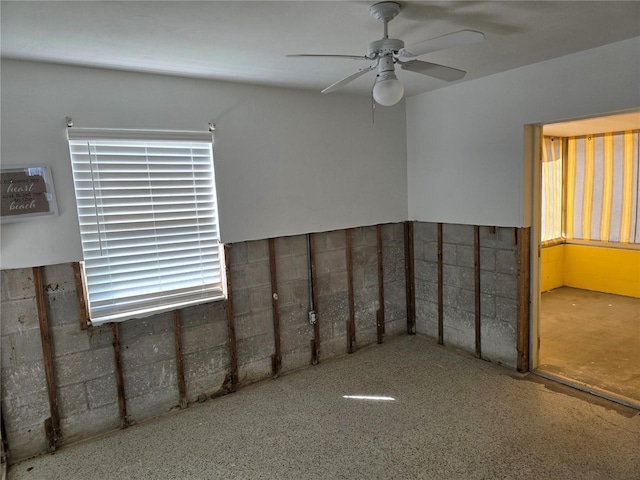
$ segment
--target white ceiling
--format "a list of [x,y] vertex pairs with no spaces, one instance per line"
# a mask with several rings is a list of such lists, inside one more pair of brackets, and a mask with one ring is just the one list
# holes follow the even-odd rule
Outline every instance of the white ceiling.
[[[319,90],[367,65],[360,61],[337,59],[292,59],[284,56],[293,53],[320,53],[364,55],[369,42],[382,37],[382,24],[369,15],[369,6],[375,1],[301,1],[295,2],[273,1],[164,1],[50,1],[1,1],[1,53],[3,57],[161,73]],[[496,73],[640,35],[640,1],[530,1],[468,2],[400,2],[403,11],[389,25],[389,36],[402,39],[407,45],[465,28],[483,31],[486,35],[486,42],[423,55],[421,59],[454,67],[469,72],[463,81]],[[398,76],[405,84],[407,96],[446,86],[446,82],[410,72],[399,71]],[[369,93],[376,75],[370,72],[346,87],[344,91]]]
[[609,115],[601,117],[582,119],[579,120],[543,125],[543,135],[562,137],[580,136],[581,135],[606,133],[640,129],[640,111],[634,111],[621,114]]

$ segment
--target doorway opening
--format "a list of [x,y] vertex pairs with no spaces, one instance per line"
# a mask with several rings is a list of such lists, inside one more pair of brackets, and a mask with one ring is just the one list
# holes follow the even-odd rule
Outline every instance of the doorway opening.
[[532,370],[543,376],[640,409],[640,111],[583,120],[544,125],[536,130],[534,165],[534,227],[533,244],[538,253],[534,255],[533,276]]

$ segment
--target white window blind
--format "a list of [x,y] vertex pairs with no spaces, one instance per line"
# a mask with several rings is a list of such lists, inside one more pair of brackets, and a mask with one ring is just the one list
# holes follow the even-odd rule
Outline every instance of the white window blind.
[[84,260],[84,269],[91,322],[96,323],[138,317],[224,297],[221,263],[222,254],[219,237],[211,135],[206,133],[78,129],[68,129],[69,144]]

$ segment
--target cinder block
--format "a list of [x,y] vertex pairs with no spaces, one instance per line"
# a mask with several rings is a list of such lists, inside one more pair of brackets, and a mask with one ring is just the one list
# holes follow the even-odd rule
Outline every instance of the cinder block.
[[508,366],[516,369],[517,361],[516,336],[514,327],[508,324],[483,317],[481,321],[481,333],[482,357],[487,360]]
[[0,364],[3,368],[17,365],[17,358],[14,352],[14,348],[12,342],[13,335],[8,335],[0,337],[0,354],[1,362]]
[[456,252],[456,245],[449,243],[443,243],[442,250],[443,254],[442,259],[443,264],[448,265],[457,265]]
[[72,325],[79,329],[79,315],[75,291],[66,290],[53,292],[47,295],[47,307],[49,324],[53,326]]
[[150,317],[151,321],[152,330],[154,334],[160,334],[169,333],[173,334],[173,316],[172,312],[164,312]]
[[237,344],[238,360],[239,364],[246,365],[261,359],[268,358],[270,359],[274,352],[274,344],[273,335],[267,333],[244,338],[239,340]]
[[[437,281],[427,281],[417,278],[416,277],[415,288],[415,293],[416,299],[420,299],[435,303],[439,302],[438,301],[438,292]],[[386,296],[386,290],[385,293]]]
[[480,247],[480,269],[488,271],[495,271],[496,267],[496,251],[494,248],[490,248]]
[[153,391],[174,390],[178,393],[177,374],[177,370],[175,358],[172,359],[155,363],[149,366],[150,389]]
[[481,270],[480,275],[480,287],[481,293],[493,295],[497,294],[496,293],[496,274],[493,272]]
[[455,307],[463,311],[473,313],[475,312],[475,294],[473,291],[464,289],[457,288],[445,285],[443,289],[443,305]]
[[[3,363],[3,366],[16,365],[23,363],[41,362],[43,361],[42,342],[39,331],[35,330],[32,330],[23,334],[15,333],[11,335],[12,338],[10,343],[11,347],[10,354],[10,362],[7,364]],[[3,353],[3,359],[5,354]]]
[[220,388],[228,371],[229,365],[229,352],[226,346],[222,346],[185,355],[183,359],[188,398],[195,398],[199,394],[205,392],[213,392]]
[[87,350],[91,349],[90,335],[89,331],[80,330],[78,326],[71,328],[59,326],[50,327],[51,338],[52,338],[54,356],[61,356]]
[[314,287],[317,298],[318,297],[326,296],[331,294],[331,289],[332,285],[331,278],[331,273],[320,274],[316,275],[316,282]]
[[43,276],[44,290],[46,294],[65,292],[73,292],[75,295],[75,280],[73,268],[71,263],[62,263],[64,264],[50,265],[43,268]]
[[125,365],[123,369],[124,388],[126,400],[144,395],[152,391],[151,384],[150,371],[151,369],[149,364],[143,364],[145,365],[133,366]]
[[71,385],[57,388],[56,394],[58,399],[59,411],[61,417],[69,416],[83,412],[88,409],[88,404],[83,383],[79,384]]
[[377,287],[379,282],[378,275],[378,266],[377,262],[371,265],[366,265],[364,268],[364,286],[368,288],[369,287]]
[[297,236],[279,237],[275,239],[275,248],[277,258],[294,255],[304,255],[306,258],[307,252],[307,235],[295,235]]
[[93,436],[98,432],[107,432],[118,428],[120,420],[119,415],[119,411],[117,403],[112,403],[93,409],[87,410],[80,413],[65,417],[61,419],[61,427],[65,443],[69,443]]
[[26,332],[35,329],[39,330],[39,323],[37,310],[34,298],[26,298],[12,300],[2,301],[2,317],[0,323],[1,335],[8,335],[14,333]]
[[128,368],[154,363],[169,359],[174,358],[175,354],[174,337],[172,333],[166,333],[162,334],[154,334],[143,336],[139,336],[133,339],[122,337],[121,342],[121,354],[124,365]]
[[495,301],[496,303],[496,319],[507,324],[516,325],[517,321],[517,303],[515,300],[502,297],[496,297]]
[[250,298],[250,306],[252,312],[258,312],[264,310],[268,310],[270,313],[272,309],[272,300],[271,285],[268,286],[258,287],[251,289],[249,294]]
[[270,285],[270,271],[269,264],[264,262],[258,262],[232,266],[231,271],[231,281],[232,289],[241,288],[248,288],[266,285]]
[[252,290],[251,288],[233,288],[232,295],[233,309],[234,315],[243,315],[249,313],[251,310],[251,298],[250,298]]
[[336,230],[334,231],[326,232],[325,236],[326,246],[326,250],[341,249],[346,248],[346,235],[344,230]]
[[1,372],[1,389],[4,401],[10,397],[25,397],[33,395],[46,389],[46,379],[44,369],[44,362],[42,360],[34,362],[26,363],[21,363],[15,366],[6,367],[3,365]]
[[7,431],[26,430],[34,428],[41,428],[41,434],[44,435],[44,431],[43,424],[46,418],[50,417],[50,408],[45,384],[44,389],[25,395],[19,395],[15,392],[3,392],[3,399],[2,403],[4,420]]
[[[197,305],[185,308],[181,310],[181,324],[183,328],[187,328],[191,326],[195,326],[200,324],[204,324],[220,320],[226,318],[225,301],[216,301],[208,303]],[[235,288],[233,294],[235,295]]]
[[438,307],[437,303],[420,299],[416,299],[416,333],[428,335],[436,338],[438,333],[437,327],[438,323]]
[[98,349],[85,351],[54,358],[54,371],[57,386],[63,386],[87,381],[113,371],[113,350],[109,348]]
[[499,249],[495,251],[496,259],[496,271],[501,273],[516,274],[517,272],[517,259],[516,250],[511,250]]
[[414,239],[427,243],[428,242],[437,242],[437,223],[425,222],[413,222],[414,227]]
[[91,350],[92,349],[110,347],[112,344],[113,339],[110,324],[106,324],[96,327],[92,327],[85,332],[88,337]]
[[504,297],[511,299],[517,299],[517,276],[508,274],[496,273],[495,277],[496,279],[496,295]]
[[268,240],[256,240],[254,241],[247,242],[247,248],[248,262],[262,262],[264,261],[269,262],[269,244]]
[[337,271],[330,274],[331,283],[330,288],[332,294],[341,293],[346,293],[348,290],[348,276],[346,271]]
[[236,243],[230,244],[228,246],[229,257],[227,260],[232,268],[233,267],[239,265],[244,264],[248,262],[248,247],[246,242],[240,242]]
[[474,242],[474,226],[470,225],[452,224],[443,224],[443,243],[469,245],[473,246]]
[[0,270],[1,286],[1,298],[4,306],[4,300],[13,300],[31,298],[35,298],[35,293],[32,270],[31,268],[24,268],[20,269]]
[[278,288],[277,292],[278,296],[278,302],[279,308],[287,305],[300,303],[306,305],[308,304],[308,286],[306,278],[305,280],[298,280],[282,282],[278,281]]
[[193,326],[183,326],[181,333],[182,348],[183,354],[187,354],[209,349],[215,347],[227,345],[228,337],[228,330],[226,321],[221,320],[217,320],[207,323],[200,324]]
[[469,268],[450,265],[443,265],[443,285],[449,285],[470,290],[474,290],[475,280],[475,273],[473,269]]
[[113,374],[108,374],[89,380],[84,384],[88,405],[90,409],[95,410],[108,405],[117,404],[117,387],[115,377]]
[[7,441],[10,447],[11,457],[12,461],[17,461],[37,455],[46,453],[48,450],[48,443],[44,431],[43,423],[29,428],[22,428],[15,430],[7,430]]
[[344,250],[340,249],[341,250],[333,250],[316,253],[316,259],[317,273],[320,274],[346,270],[346,258]]
[[369,226],[365,227],[362,227],[361,232],[362,230],[362,245],[364,246],[368,245],[377,247],[377,228],[374,226]]
[[495,296],[487,294],[481,294],[481,298],[480,305],[481,315],[491,318],[495,318],[496,314],[495,301]]
[[474,268],[475,266],[475,260],[474,247],[463,245],[456,245],[456,263],[458,266]]
[[378,259],[377,248],[374,244],[374,246],[369,246],[357,247],[352,249],[352,261],[354,266],[357,265],[359,266],[364,265],[372,265],[377,264]]
[[266,334],[272,334],[273,330],[273,319],[271,310],[266,311],[255,312],[235,318],[235,332],[237,340],[241,340],[255,336]]
[[153,334],[153,317],[147,317],[147,318],[127,320],[119,323],[119,330],[121,342],[123,344],[134,341],[137,337],[145,337]]
[[247,385],[271,377],[272,373],[271,357],[266,358],[262,358],[246,364],[239,365],[239,371],[240,383],[243,385]]
[[139,422],[156,417],[170,410],[179,404],[179,395],[177,391],[166,389],[164,390],[150,392],[141,396],[130,398],[127,401],[127,412],[131,420]]
[[437,282],[438,277],[438,273],[437,264],[431,262],[421,261],[415,260],[415,274],[416,280],[420,279],[426,281],[433,282]]
[[282,257],[278,256],[276,261],[277,275],[278,282],[283,282],[295,280],[304,279],[308,277],[308,261],[306,256],[296,255],[291,255]]

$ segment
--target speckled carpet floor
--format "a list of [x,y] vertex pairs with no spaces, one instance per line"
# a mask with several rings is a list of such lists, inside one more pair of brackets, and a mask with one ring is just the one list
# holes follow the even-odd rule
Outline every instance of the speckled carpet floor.
[[[402,336],[279,378],[246,387],[236,393],[166,415],[155,420],[61,449],[57,452],[19,463],[9,468],[9,479],[85,480],[102,479],[526,479],[637,480],[640,476],[640,413],[532,375],[523,375],[439,345],[423,336]],[[344,398],[353,396],[386,397],[382,399]]]

